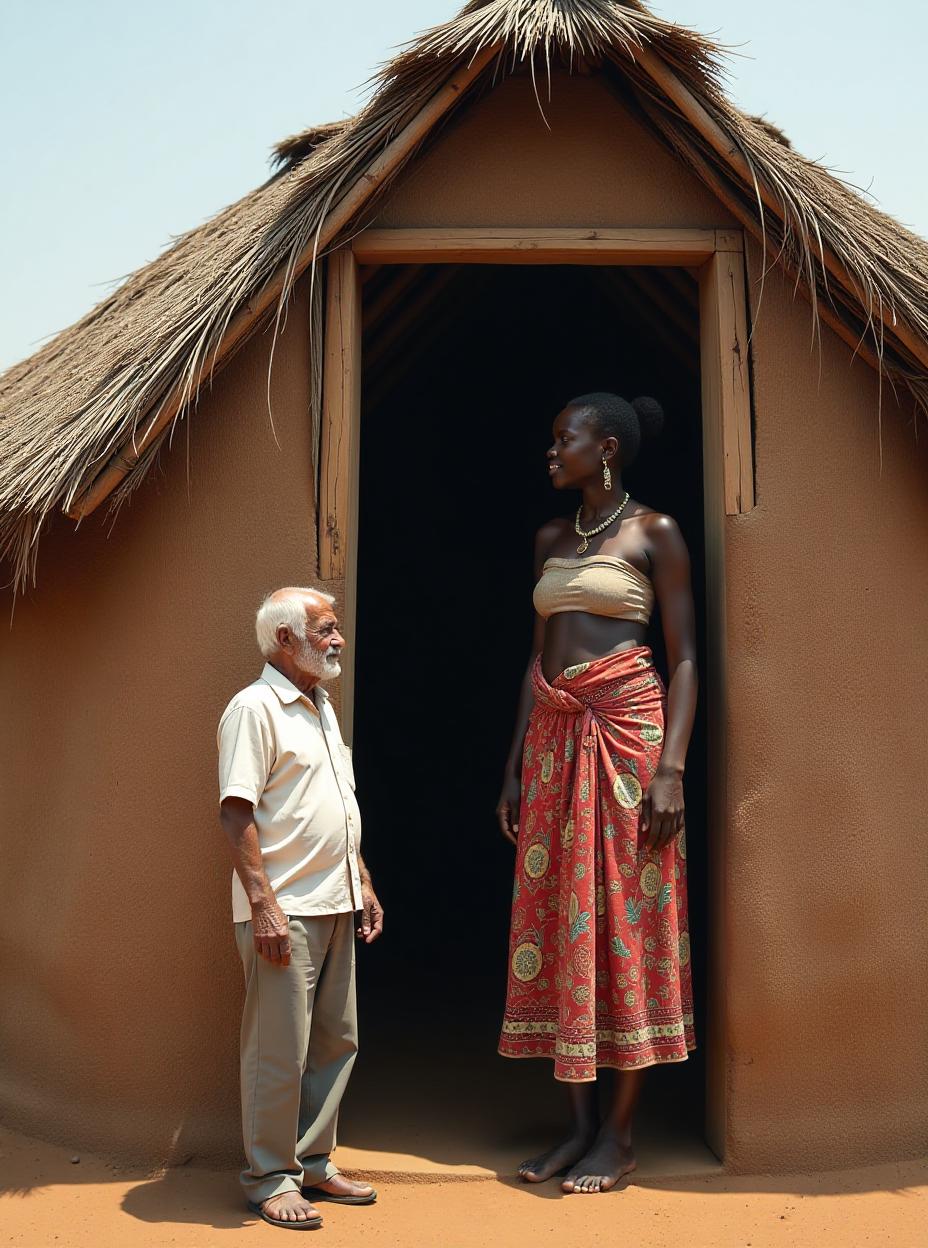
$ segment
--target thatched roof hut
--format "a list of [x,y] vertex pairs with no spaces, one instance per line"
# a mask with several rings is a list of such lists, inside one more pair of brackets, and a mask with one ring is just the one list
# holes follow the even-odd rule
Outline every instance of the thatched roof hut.
[[189,234],[0,382],[0,549],[13,565],[12,626],[0,643],[0,766],[8,888],[0,921],[4,1122],[34,1133],[153,1162],[237,1157],[236,1016],[242,987],[228,931],[228,873],[215,812],[214,725],[230,694],[256,674],[252,608],[274,584],[319,582],[335,594],[352,645],[332,697],[355,750],[366,841],[391,928],[362,974],[362,1017],[373,1019],[340,1129],[339,1164],[370,1166],[373,1147],[440,1169],[510,1167],[536,1142],[522,1137],[496,1152],[499,1125],[554,1111],[547,1072],[493,1065],[512,863],[491,817],[530,625],[532,532],[556,510],[541,463],[551,417],[573,393],[657,393],[669,414],[663,436],[628,478],[635,496],[677,517],[692,554],[703,690],[687,766],[687,835],[699,1052],[653,1085],[669,1102],[653,1119],[677,1132],[673,1156],[740,1169],[830,1168],[921,1152],[928,1109],[923,1013],[928,977],[919,923],[928,873],[917,835],[928,799],[928,750],[919,725],[928,693],[924,616],[928,592],[928,442],[912,426],[928,400],[928,246],[724,96],[721,51],[631,0],[488,0],[418,39],[385,68],[370,103],[353,119],[285,139],[269,181]]
[[[542,93],[550,64],[593,65],[615,81],[640,120],[678,155],[763,245],[771,261],[793,274],[819,314],[923,411],[928,409],[928,245],[813,160],[796,153],[771,124],[740,112],[724,95],[721,51],[708,39],[654,15],[636,0],[475,0],[454,20],[426,33],[385,67],[371,101],[353,120],[310,128],[276,146],[278,172],[268,182],[179,239],[159,258],[130,277],[94,310],[0,379],[0,553],[13,561],[17,586],[34,574],[39,535],[54,510],[80,517],[108,497],[122,502],[143,479],[159,448],[230,354],[272,317],[278,321],[298,275],[369,220],[407,161],[434,138],[441,125],[507,74],[528,68]],[[457,74],[462,82],[411,139],[403,131]]]

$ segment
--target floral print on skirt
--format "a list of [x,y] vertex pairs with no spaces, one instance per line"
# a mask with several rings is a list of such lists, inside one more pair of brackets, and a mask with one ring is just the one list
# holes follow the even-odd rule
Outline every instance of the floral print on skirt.
[[685,832],[658,853],[647,853],[639,828],[641,799],[659,763],[664,735],[666,693],[648,647],[641,646],[568,668],[549,685],[538,659],[533,670],[534,704],[524,745],[521,804],[512,914],[507,1000],[499,1050],[505,1057],[553,1057],[555,1078],[569,1082],[594,1081],[597,1067],[632,1069],[683,1059],[695,1047],[687,912]]

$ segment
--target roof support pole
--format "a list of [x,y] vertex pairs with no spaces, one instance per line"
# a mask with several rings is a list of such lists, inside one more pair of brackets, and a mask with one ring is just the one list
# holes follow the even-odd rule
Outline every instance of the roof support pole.
[[[342,581],[345,588],[340,620],[352,646],[355,629],[357,568],[359,449],[361,405],[361,273],[349,246],[332,251],[326,259],[327,275],[322,407],[318,522],[319,572],[321,579]],[[341,722],[346,741],[350,743],[353,723],[354,651],[350,648],[343,669],[341,688]]]
[[703,388],[703,421],[713,458],[707,462],[721,466],[721,502],[723,514],[733,515],[750,510],[754,505],[753,459],[751,433],[751,407],[743,241],[741,231],[717,231],[720,247],[699,271],[701,372]]
[[731,316],[722,313],[720,302],[731,271],[729,253],[717,253],[699,271],[706,597],[706,654],[705,689],[707,712],[707,811],[710,854],[708,913],[711,917],[708,947],[707,1046],[705,1131],[708,1144],[722,1160],[725,1156],[728,1137],[727,1108],[729,1099],[728,1050],[729,1045],[727,924],[729,896],[726,844],[729,824],[728,798],[726,580],[726,536],[730,467],[724,456],[726,426],[731,419],[724,406],[736,393],[746,393],[731,377]]

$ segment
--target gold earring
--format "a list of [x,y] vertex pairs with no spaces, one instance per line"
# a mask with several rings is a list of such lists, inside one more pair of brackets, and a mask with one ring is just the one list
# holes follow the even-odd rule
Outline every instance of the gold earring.
[[605,456],[602,459],[603,468],[604,488],[609,492],[612,488],[612,475]]

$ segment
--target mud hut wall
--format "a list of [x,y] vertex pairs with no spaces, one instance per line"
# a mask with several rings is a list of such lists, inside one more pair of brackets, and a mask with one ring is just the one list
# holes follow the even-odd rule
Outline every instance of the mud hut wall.
[[[768,274],[754,330],[757,507],[728,521],[726,560],[729,706],[727,871],[728,1161],[739,1169],[825,1168],[923,1153],[928,1102],[924,1001],[928,986],[921,920],[928,870],[922,830],[928,790],[928,739],[923,729],[928,683],[924,660],[925,604],[928,600],[928,447],[885,385],[882,394],[882,468],[880,463],[878,378],[830,330],[823,330],[822,354],[811,348],[809,310],[780,273]],[[761,273],[759,253],[750,248],[751,275]]]
[[583,77],[552,74],[551,97],[541,88],[543,116],[528,77],[510,78],[475,104],[407,171],[375,223],[383,227],[460,226],[723,227],[736,224],[730,213],[637,122],[599,75]]
[[262,668],[253,635],[253,611],[266,589],[314,577],[315,545],[308,374],[308,288],[299,286],[276,354],[271,385],[276,441],[266,409],[269,336],[259,337],[230,364],[120,517],[112,530],[101,510],[77,529],[62,519],[41,549],[38,590],[17,602],[13,627],[0,634],[0,787],[4,795],[3,839],[6,892],[0,920],[4,1008],[0,1017],[0,1103],[6,1125],[124,1159],[181,1160],[188,1155],[237,1161],[240,1156],[236,1042],[242,987],[230,919],[227,857],[217,819],[214,730],[225,701]]

